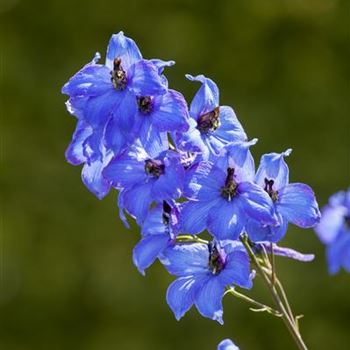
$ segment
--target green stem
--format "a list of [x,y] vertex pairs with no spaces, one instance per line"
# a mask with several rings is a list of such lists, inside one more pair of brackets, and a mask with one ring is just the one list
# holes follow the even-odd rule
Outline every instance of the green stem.
[[198,237],[194,235],[180,235],[176,237],[176,241],[179,243],[199,243],[208,244],[209,242]]
[[275,304],[277,308],[280,312],[282,314],[282,318],[286,326],[293,338],[296,344],[300,350],[308,350],[299,332],[294,318],[291,318],[286,308],[281,300],[279,295],[276,289],[272,283],[267,273],[266,273],[256,257],[245,236],[241,236],[240,238],[254,264],[256,267],[259,274],[260,274],[268,288]]
[[282,316],[282,314],[276,310],[249,297],[237,291],[232,287],[230,287],[230,288],[226,290],[225,295],[227,294],[231,294],[240,299],[258,308],[259,309],[250,309],[253,311],[257,312],[261,312],[265,311],[275,316],[280,317]]

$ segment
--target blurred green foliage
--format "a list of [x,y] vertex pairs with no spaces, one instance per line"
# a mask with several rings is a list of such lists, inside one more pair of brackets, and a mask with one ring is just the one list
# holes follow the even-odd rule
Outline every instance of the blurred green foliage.
[[[1,233],[0,348],[5,350],[108,349],[134,350],[185,349],[213,350],[222,338],[231,336],[242,349],[295,349],[292,341],[280,320],[267,315],[249,312],[245,304],[229,296],[225,297],[225,326],[200,317],[194,309],[179,323],[175,320],[165,302],[165,291],[172,278],[157,264],[147,272],[147,278],[141,277],[131,263],[131,251],[139,236],[137,228],[127,232],[118,218],[115,192],[100,202],[86,190],[80,180],[80,169],[68,165],[63,158],[76,122],[66,111],[60,90],[65,81],[98,51],[104,53],[110,35],[121,30],[136,40],[145,56],[177,60],[177,65],[167,71],[171,87],[182,91],[189,102],[198,86],[185,80],[184,73],[204,74],[214,79],[221,89],[221,103],[232,105],[249,135],[260,140],[253,150],[257,160],[265,152],[295,149],[289,160],[292,181],[306,182],[314,188],[320,204],[324,206],[330,194],[349,185],[349,39],[349,2],[332,0],[173,1],[51,0],[42,1],[0,0],[1,55],[0,70],[1,106]],[[301,322],[302,332],[311,349],[346,349],[349,340],[350,276],[343,272],[333,277],[328,276],[322,246],[312,231],[291,227],[283,244],[318,255],[314,263],[305,264],[278,259],[278,271],[285,284],[294,309],[306,316]],[[269,301],[264,287],[258,279],[250,295]]]

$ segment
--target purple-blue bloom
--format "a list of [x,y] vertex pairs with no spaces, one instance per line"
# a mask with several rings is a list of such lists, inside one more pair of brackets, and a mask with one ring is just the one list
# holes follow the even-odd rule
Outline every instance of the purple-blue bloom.
[[120,134],[120,130],[125,132],[133,129],[137,107],[137,96],[153,96],[166,93],[167,88],[159,72],[158,66],[149,61],[143,59],[139,49],[133,40],[124,36],[123,31],[111,36],[107,51],[105,65],[98,64],[98,57],[85,66],[64,85],[62,92],[70,96],[70,105],[83,104],[83,118],[95,129],[106,129],[106,144],[116,153],[120,152],[124,145],[120,145],[120,140],[115,137],[115,133]]
[[223,339],[218,345],[217,350],[239,350],[239,348],[233,343],[231,339]]
[[172,150],[164,151],[158,148],[158,153],[151,155],[147,153],[143,148],[136,144],[122,154],[113,158],[103,172],[104,177],[110,181],[115,188],[122,189],[119,195],[119,207],[120,211],[126,210],[132,216],[136,219],[138,224],[142,224],[146,217],[150,206],[152,202],[161,202],[164,200],[170,201],[180,197],[182,193],[184,181],[184,168],[181,163],[180,155]]
[[215,320],[222,324],[223,322],[223,315],[222,300],[226,286],[236,285],[243,288],[251,288],[252,284],[249,258],[246,251],[242,250],[239,246],[227,244],[221,248],[219,242],[210,242],[208,245],[200,243],[184,244],[180,244],[167,248],[159,258],[169,273],[178,277],[169,287],[167,291],[167,302],[178,321],[191,307],[194,304],[202,316]]
[[186,186],[186,193],[190,201],[184,204],[180,219],[183,232],[193,234],[199,233],[207,229],[217,240],[237,239],[244,229],[248,218],[253,218],[264,224],[276,225],[276,220],[272,200],[264,190],[252,182],[254,175],[254,162],[248,148],[251,143],[243,142],[229,145],[226,153],[218,159],[215,165],[208,162],[201,162],[189,177],[189,182]]
[[320,223],[315,228],[316,233],[322,242],[327,246],[326,250],[329,272],[333,274],[337,273],[342,266],[347,272],[350,272],[350,187],[346,192],[342,191],[338,192],[330,197],[329,202],[322,210],[322,217]]
[[320,214],[313,190],[308,185],[300,183],[289,183],[289,169],[283,157],[290,155],[291,149],[281,153],[272,153],[263,155],[255,177],[255,182],[271,197],[278,219],[279,226],[267,225],[255,220],[249,220],[246,227],[246,230],[250,239],[255,242],[264,241],[277,242],[283,238],[287,230],[288,223],[292,223],[303,228],[307,228],[315,226],[320,221]]
[[176,132],[175,139],[177,144],[180,149],[187,151],[201,152],[204,160],[208,160],[212,156],[216,155],[224,145],[236,141],[245,141],[247,137],[232,108],[227,106],[219,106],[219,91],[217,85],[210,79],[202,75],[194,77],[190,75],[186,75],[188,80],[201,82],[202,84],[192,101],[190,107],[190,128],[188,132],[180,134]]

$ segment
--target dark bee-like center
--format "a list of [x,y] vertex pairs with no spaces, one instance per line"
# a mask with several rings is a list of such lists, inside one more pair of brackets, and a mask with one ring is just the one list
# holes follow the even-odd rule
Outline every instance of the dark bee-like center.
[[110,72],[111,76],[111,80],[114,86],[117,90],[123,90],[126,88],[127,84],[127,78],[126,73],[123,69],[121,63],[121,59],[119,58],[115,58],[113,64],[113,70]]
[[164,165],[160,160],[148,159],[145,162],[145,172],[148,174],[158,178],[158,177],[164,173],[165,166]]
[[219,117],[220,113],[219,106],[213,110],[200,116],[197,120],[197,127],[199,131],[203,133],[207,133],[213,131],[215,131],[219,126]]
[[231,167],[227,168],[227,176],[225,181],[225,185],[221,188],[221,196],[229,201],[231,201],[234,196],[236,195],[237,191],[237,187],[238,185],[236,181],[235,182],[235,177],[234,172],[235,172],[234,168],[229,168]]
[[265,184],[264,189],[269,195],[273,202],[276,202],[278,199],[278,191],[273,190],[274,180],[270,179],[269,181],[266,177],[264,180]]
[[139,111],[143,114],[150,114],[152,110],[153,105],[152,104],[152,98],[149,96],[139,96],[135,99],[137,99],[137,103]]
[[209,255],[209,259],[208,264],[209,268],[214,275],[218,275],[223,269],[225,266],[225,261],[223,257],[220,253],[215,243],[211,242],[208,245]]

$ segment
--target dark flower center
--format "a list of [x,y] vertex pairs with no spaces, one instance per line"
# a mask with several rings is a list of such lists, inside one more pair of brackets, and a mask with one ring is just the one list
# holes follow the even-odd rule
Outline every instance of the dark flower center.
[[344,221],[347,228],[350,228],[350,215],[346,215],[344,218]]
[[119,58],[115,58],[113,64],[114,66],[112,71],[110,72],[111,76],[111,80],[114,86],[117,90],[123,90],[126,88],[127,84],[127,80],[126,73],[123,69],[121,65],[121,59]]
[[219,126],[219,106],[212,111],[207,113],[200,116],[199,117],[197,121],[197,128],[200,132],[205,133],[207,133],[211,131],[215,131]]
[[171,207],[166,201],[163,201],[163,215],[162,213],[163,224],[167,226],[170,224],[170,217],[172,208]]
[[225,266],[225,262],[216,245],[212,242],[211,242],[209,243],[208,244],[209,256],[209,260],[208,264],[209,268],[214,275],[218,275],[223,269]]
[[164,173],[165,166],[164,165],[160,160],[148,159],[145,162],[145,172],[148,174],[158,178],[158,177]]
[[153,108],[152,100],[151,96],[140,96],[136,97],[139,111],[143,114],[150,114]]
[[270,179],[269,181],[266,177],[264,180],[265,184],[264,190],[268,193],[273,202],[276,202],[278,199],[278,191],[273,190],[274,180]]
[[238,185],[234,177],[235,177],[234,172],[235,172],[234,168],[229,168],[231,167],[227,168],[227,176],[225,181],[225,185],[221,188],[221,196],[229,201],[231,201],[234,196],[236,195],[237,191],[237,187]]

